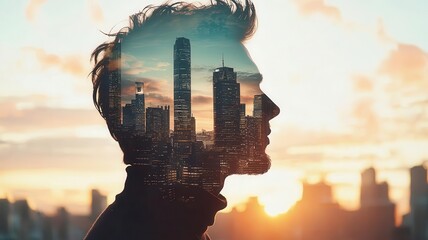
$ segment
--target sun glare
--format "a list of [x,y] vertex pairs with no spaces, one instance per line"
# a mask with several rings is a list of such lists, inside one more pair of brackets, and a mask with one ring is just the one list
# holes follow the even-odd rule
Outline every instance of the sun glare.
[[293,174],[288,171],[281,172],[281,170],[272,172],[272,177],[270,180],[270,186],[274,185],[277,180],[282,179],[287,182],[284,188],[275,188],[265,192],[259,195],[260,203],[264,206],[264,210],[267,215],[274,217],[287,212],[301,197],[302,193],[302,189],[301,184],[297,178]]
[[298,184],[294,185],[289,188],[288,196],[283,196],[283,194],[272,195],[265,198],[261,198],[262,205],[264,205],[264,210],[267,215],[271,217],[275,217],[281,214],[285,213],[300,199],[301,195],[301,189]]

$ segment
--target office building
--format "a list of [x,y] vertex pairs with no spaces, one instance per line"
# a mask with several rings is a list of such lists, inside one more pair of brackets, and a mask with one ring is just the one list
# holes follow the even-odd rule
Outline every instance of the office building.
[[214,144],[216,149],[223,150],[223,158],[225,162],[222,165],[226,164],[230,171],[236,172],[238,168],[238,157],[240,149],[241,138],[240,129],[240,116],[241,112],[240,97],[240,85],[237,81],[237,75],[233,68],[226,67],[217,68],[213,73],[213,96],[214,128]]
[[[111,53],[110,62],[109,66],[113,66],[112,69],[109,69],[108,82],[108,106],[107,110],[105,114],[107,121],[110,125],[110,129],[112,129],[114,133],[119,133],[121,126],[121,67],[120,63],[121,59],[121,44],[119,41],[115,46]],[[102,91],[101,87],[99,91]]]
[[170,106],[162,106],[160,107],[148,107],[146,114],[146,131],[147,135],[151,138],[153,142],[161,142],[159,141],[167,142],[169,141],[169,137],[170,125],[169,121],[170,115]]
[[185,165],[191,155],[192,147],[191,139],[192,141],[191,98],[191,51],[190,40],[186,38],[180,37],[176,39],[174,46],[174,114],[174,132],[173,139],[174,159],[180,164]]

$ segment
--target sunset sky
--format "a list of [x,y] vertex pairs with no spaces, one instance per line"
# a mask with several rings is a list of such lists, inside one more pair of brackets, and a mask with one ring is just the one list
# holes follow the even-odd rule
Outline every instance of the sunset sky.
[[190,40],[191,58],[191,111],[196,120],[196,130],[213,130],[213,72],[223,64],[227,67],[231,67],[237,75],[237,81],[240,85],[240,102],[246,104],[246,115],[252,115],[254,95],[261,94],[260,85],[262,78],[256,65],[248,55],[247,51],[236,36],[241,29],[232,26],[232,22],[219,27],[212,27],[215,23],[207,23],[207,18],[205,14],[197,14],[186,20],[174,21],[166,17],[157,19],[155,24],[146,26],[143,31],[130,34],[121,42],[121,98],[123,106],[135,98],[136,89],[135,82],[144,82],[145,106],[151,107],[171,105],[171,128],[173,128],[173,120],[174,106],[173,102],[174,92],[173,58],[174,52],[174,45],[177,37],[184,37]]
[[[246,201],[249,196],[257,196],[270,214],[285,212],[301,195],[301,179],[313,182],[323,179],[334,186],[334,195],[338,202],[347,209],[358,208],[360,171],[371,166],[376,167],[379,181],[387,181],[390,185],[390,196],[397,203],[400,215],[408,210],[409,167],[423,163],[428,157],[428,30],[425,23],[428,4],[426,0],[399,1],[395,0],[362,1],[336,0],[254,0],[259,20],[257,33],[245,45],[263,77],[261,88],[281,109],[280,115],[271,121],[270,145],[267,150],[273,162],[270,172],[262,176],[233,176],[228,178],[223,193],[228,198],[229,208]],[[164,1],[132,0],[123,1],[101,0],[68,1],[64,0],[0,1],[1,17],[0,112],[0,198],[7,197],[13,199],[28,198],[33,207],[50,213],[63,204],[73,213],[88,213],[90,188],[98,188],[109,196],[110,203],[121,190],[125,177],[119,146],[110,136],[104,122],[91,103],[92,85],[88,75],[91,69],[90,56],[93,49],[108,39],[102,32],[115,32],[128,23],[128,16],[138,12],[149,4],[158,4]]]

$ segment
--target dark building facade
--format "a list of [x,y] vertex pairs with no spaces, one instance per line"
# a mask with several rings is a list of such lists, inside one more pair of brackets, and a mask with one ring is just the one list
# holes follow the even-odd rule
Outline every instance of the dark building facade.
[[265,94],[261,94],[259,95],[255,95],[254,97],[254,101],[253,116],[260,119],[260,137],[259,135],[260,142],[260,146],[263,146],[262,147],[267,145],[267,139],[264,137],[268,135],[269,127],[269,120],[270,116],[266,113],[270,113],[275,112],[271,109],[274,105],[270,103],[271,101]]
[[237,81],[237,75],[233,68],[226,67],[217,68],[213,73],[213,96],[214,128],[214,144],[217,149],[224,150],[224,155],[223,159],[227,162],[228,167],[231,172],[236,172],[238,168],[238,157],[240,150],[241,141],[240,126],[240,114],[241,110],[240,101],[240,85]]
[[412,240],[428,240],[428,192],[427,173],[427,169],[422,165],[410,168],[410,173],[410,225],[412,236]]
[[173,137],[174,145],[174,159],[178,161],[178,163],[185,165],[192,151],[192,147],[191,138],[192,134],[191,94],[191,51],[190,40],[186,38],[181,37],[176,39],[174,46],[174,67],[173,71],[174,77],[174,133]]
[[122,129],[126,132],[128,137],[131,136],[144,136],[146,131],[146,114],[144,89],[144,82],[135,82],[135,98],[131,100],[131,103],[127,103],[122,109]]
[[125,131],[130,131],[134,129],[135,127],[135,117],[132,104],[128,103],[123,107],[122,116],[123,116],[122,127],[123,127]]
[[136,91],[135,100],[133,100],[134,113],[135,121],[135,131],[136,135],[141,136],[145,134],[146,129],[145,108],[145,102],[144,87],[144,83],[142,82],[136,82]]
[[389,185],[385,182],[377,183],[376,178],[376,173],[374,168],[368,168],[361,173],[360,209],[357,213],[358,224],[359,223],[358,229],[365,230],[363,231],[358,231],[361,239],[372,240],[385,240],[392,239],[395,226],[395,205],[389,198]]
[[106,113],[106,117],[109,123],[110,123],[109,127],[116,133],[120,132],[121,124],[121,68],[120,64],[121,60],[121,42],[117,43],[111,54],[109,66],[114,66],[109,72],[108,79],[109,79],[108,84],[108,112]]
[[148,107],[146,114],[146,134],[155,142],[163,141],[164,142],[168,142],[169,138],[169,133],[170,125],[169,121],[170,117],[170,106],[162,106],[160,107]]
[[91,192],[91,202],[90,217],[91,221],[95,221],[98,217],[104,210],[107,206],[107,198],[106,196],[101,194],[97,189],[92,189]]
[[10,226],[9,214],[11,209],[9,200],[5,198],[6,199],[0,199],[0,236],[5,236],[9,234]]

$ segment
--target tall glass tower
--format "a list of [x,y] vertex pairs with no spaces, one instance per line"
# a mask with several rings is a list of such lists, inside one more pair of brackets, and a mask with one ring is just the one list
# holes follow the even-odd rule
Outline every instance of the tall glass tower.
[[241,119],[240,90],[240,85],[237,81],[237,75],[233,68],[226,67],[217,68],[213,73],[213,87],[214,133],[214,144],[217,149],[222,151],[225,154],[220,164],[223,172],[228,171],[236,172],[238,165],[238,159],[240,151],[241,140],[240,123]]
[[136,86],[136,96],[134,101],[135,107],[134,111],[135,115],[135,129],[137,136],[141,136],[145,134],[146,127],[145,116],[145,97],[143,87],[144,89],[144,83],[142,82],[135,82]]
[[180,162],[185,161],[190,157],[192,144],[191,141],[192,130],[191,111],[191,48],[189,39],[182,37],[176,39],[174,46],[174,139],[173,137],[174,142],[175,158]]
[[[121,66],[116,64],[115,68],[110,71],[108,76],[109,80],[108,91],[108,108],[107,112],[106,117],[110,125],[109,127],[113,130],[114,134],[118,134],[120,132],[121,122]],[[117,61],[120,65],[121,54],[121,43],[119,42],[115,47],[112,52],[111,59],[113,61]]]

